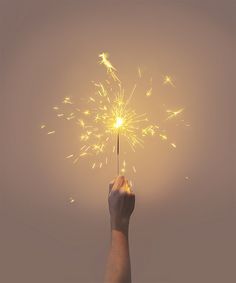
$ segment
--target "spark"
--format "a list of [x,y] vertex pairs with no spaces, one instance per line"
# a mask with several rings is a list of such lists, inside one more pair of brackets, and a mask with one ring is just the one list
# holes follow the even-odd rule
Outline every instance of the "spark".
[[79,158],[80,157],[76,157],[73,162],[73,164],[76,164],[78,162]]
[[154,125],[150,125],[147,127],[142,129],[142,135],[145,136],[149,135],[154,136],[156,132],[156,127]]
[[85,125],[85,124],[83,120],[81,119],[78,120],[78,121],[82,128],[83,127],[84,129]]
[[142,72],[140,67],[138,67],[138,77],[141,78],[142,76]]
[[46,127],[47,126],[44,124],[39,127],[42,129]]
[[75,155],[73,154],[66,156],[66,160],[67,159],[71,158]]
[[147,98],[148,97],[152,95],[152,88],[150,88],[146,93]]
[[163,134],[159,134],[160,138],[163,140],[167,140],[167,136]]
[[85,115],[90,115],[90,111],[88,110],[87,110],[83,112]]
[[95,102],[95,99],[93,97],[89,97],[90,101]]
[[112,65],[110,61],[108,60],[109,56],[107,53],[102,53],[98,56],[101,58],[100,64],[102,64],[106,67],[107,71],[107,73],[111,75],[111,76],[114,80],[115,81],[120,81],[116,74],[116,68]]
[[175,148],[177,147],[175,143],[171,143],[171,145],[174,149]]
[[174,87],[175,87],[175,86],[171,77],[167,75],[164,77],[163,85],[164,84],[168,84]]
[[69,203],[71,204],[75,203],[75,199],[71,197],[69,199]]
[[168,110],[165,112],[169,113],[169,117],[168,115],[167,120],[171,119],[182,113],[184,110],[184,108],[182,108],[180,109],[175,111],[171,110]]
[[56,133],[54,132],[56,131],[51,131],[46,134],[50,135]]
[[126,169],[126,161],[124,159],[122,166],[123,166],[121,170],[122,173],[125,173]]
[[65,118],[68,120],[71,120],[75,118],[75,116],[70,116]]
[[88,154],[85,152],[84,152],[79,155],[82,157],[86,155]]
[[70,97],[65,97],[63,101],[64,104],[73,104]]

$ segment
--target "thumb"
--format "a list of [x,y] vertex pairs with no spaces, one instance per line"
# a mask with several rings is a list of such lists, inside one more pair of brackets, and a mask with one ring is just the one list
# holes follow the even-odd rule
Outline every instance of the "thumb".
[[109,184],[109,193],[110,193],[114,185],[115,181],[115,179],[113,179]]
[[118,176],[115,180],[114,184],[112,188],[112,190],[117,190],[118,189],[119,190],[123,185],[125,181],[125,177],[123,176]]

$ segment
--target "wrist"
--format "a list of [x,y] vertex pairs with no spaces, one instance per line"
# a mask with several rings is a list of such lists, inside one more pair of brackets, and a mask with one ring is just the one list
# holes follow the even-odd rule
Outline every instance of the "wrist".
[[123,232],[128,233],[129,223],[129,218],[118,218],[120,219],[112,218],[111,216],[111,230],[117,230]]

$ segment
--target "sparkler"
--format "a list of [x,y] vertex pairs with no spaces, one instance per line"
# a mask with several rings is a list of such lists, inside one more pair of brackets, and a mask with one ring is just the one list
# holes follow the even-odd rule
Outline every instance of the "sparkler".
[[[116,152],[117,164],[117,174],[123,173],[126,169],[126,162],[124,159],[121,168],[120,157],[120,145],[121,139],[127,141],[133,151],[138,145],[142,147],[145,137],[152,136],[157,136],[164,141],[168,141],[166,133],[155,123],[150,123],[146,113],[139,114],[131,107],[131,103],[135,92],[136,92],[137,84],[134,85],[132,91],[127,95],[118,76],[117,70],[110,61],[107,53],[101,53],[99,56],[100,60],[99,63],[104,66],[107,72],[107,79],[103,82],[94,82],[95,91],[94,94],[86,99],[86,108],[81,107],[83,103],[78,105],[68,96],[63,99],[61,105],[52,107],[57,117],[69,121],[74,121],[80,128],[81,133],[80,138],[81,145],[77,153],[71,153],[65,157],[73,160],[74,165],[81,159],[86,156],[95,157],[95,161],[92,161],[91,168],[102,168],[104,164],[108,164],[109,160],[109,151]],[[182,108],[178,110],[166,110],[167,116],[166,121],[175,118],[185,110]],[[143,97],[149,98],[153,94],[152,77],[150,83]],[[174,87],[171,77],[165,76],[163,83]],[[142,70],[138,67],[138,79],[141,80],[143,76]],[[55,130],[50,129],[46,132],[49,135],[55,134]],[[169,145],[176,149],[176,144],[170,141]],[[40,129],[47,129],[46,125],[42,124]],[[116,146],[114,146],[114,141],[113,137],[116,137]],[[133,164],[133,173],[137,171]]]

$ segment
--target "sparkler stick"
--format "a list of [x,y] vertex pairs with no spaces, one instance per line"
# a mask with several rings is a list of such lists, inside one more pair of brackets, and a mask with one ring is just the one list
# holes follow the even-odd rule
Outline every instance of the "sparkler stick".
[[122,129],[123,122],[123,118],[119,117],[116,117],[116,120],[114,125],[113,126],[115,130],[116,128],[117,134],[117,143],[116,148],[117,150],[116,149],[117,157],[117,175],[121,174],[120,173],[120,129]]
[[120,154],[119,156],[120,148],[120,134],[118,129],[117,136],[117,174],[119,177],[120,169]]

